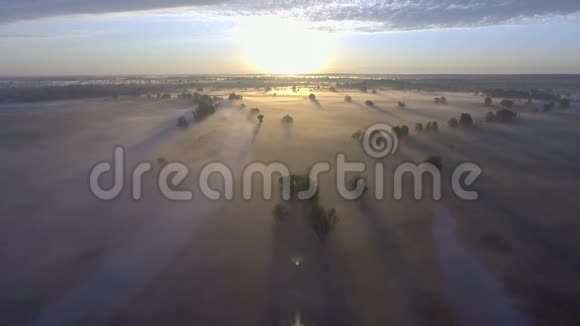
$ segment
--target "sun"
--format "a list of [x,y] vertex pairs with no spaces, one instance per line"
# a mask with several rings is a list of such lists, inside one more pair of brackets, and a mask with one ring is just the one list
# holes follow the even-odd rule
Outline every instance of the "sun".
[[330,64],[334,53],[335,40],[331,33],[310,29],[301,23],[273,17],[254,17],[242,20],[234,35],[240,43],[243,50],[243,54],[248,63],[262,73],[286,74],[316,73]]

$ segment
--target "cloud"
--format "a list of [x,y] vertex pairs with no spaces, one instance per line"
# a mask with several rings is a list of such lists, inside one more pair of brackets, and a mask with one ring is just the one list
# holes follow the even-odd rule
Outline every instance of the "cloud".
[[87,14],[98,14],[141,11],[168,12],[187,12],[195,15],[230,16],[273,15],[307,21],[317,28],[329,30],[352,30],[370,32],[489,26],[515,23],[532,20],[542,20],[548,17],[563,17],[580,13],[580,0],[394,0],[373,1],[367,0],[283,0],[279,1],[267,0],[250,1],[236,0],[59,0],[38,0],[30,1],[0,0],[0,23],[4,23],[48,17]]

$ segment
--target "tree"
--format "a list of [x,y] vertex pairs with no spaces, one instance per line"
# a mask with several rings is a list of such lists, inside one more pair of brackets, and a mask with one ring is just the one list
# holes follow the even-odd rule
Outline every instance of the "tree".
[[470,114],[466,113],[462,113],[459,120],[459,125],[462,127],[472,127],[473,125],[473,120]]
[[176,125],[180,128],[184,129],[188,127],[189,125],[185,117],[179,117]]
[[204,88],[200,87],[199,87],[195,90],[200,93],[204,92]]
[[405,108],[406,106],[406,104],[404,102],[400,101],[399,100],[397,104],[399,108]]
[[451,128],[457,128],[458,126],[458,122],[457,118],[453,117],[448,121],[448,126]]
[[502,109],[497,112],[495,116],[495,121],[500,122],[507,123],[511,122],[517,117],[517,113],[514,112],[510,110],[504,109]]
[[504,108],[511,109],[513,106],[514,102],[512,100],[504,99],[500,102],[500,105],[504,107]]
[[441,97],[440,100],[441,104],[446,104],[447,102],[447,101],[446,97]]
[[431,127],[432,127],[432,131],[437,132],[438,132],[439,128],[438,127],[438,123],[439,122],[433,121]]
[[393,127],[393,131],[394,131],[398,138],[402,138],[408,136],[409,132],[409,128],[405,125],[401,126],[397,126]]
[[436,104],[440,104],[441,102],[441,98],[437,97],[434,98],[434,103]]
[[345,96],[344,100],[345,102],[350,103],[352,102],[352,97],[347,95],[348,96]]
[[288,115],[285,115],[282,119],[282,123],[286,125],[288,125],[293,124],[294,120],[291,116],[287,114]]
[[428,121],[425,127],[426,132],[427,131],[431,131],[432,129],[432,124],[429,120],[429,123]]
[[260,109],[256,107],[254,109],[253,107],[250,111],[251,114],[256,114],[260,113]]
[[231,93],[230,95],[229,93],[228,100],[232,101],[241,100],[243,99],[243,96],[242,95],[238,95],[235,93]]
[[330,87],[329,90],[331,92],[337,92],[335,88],[336,87]]
[[423,130],[423,124],[421,123],[416,123],[415,127],[415,131],[418,132],[422,132]]
[[314,102],[315,100],[316,102],[316,96],[314,94],[310,94],[308,97],[310,101]]
[[496,115],[492,112],[491,111],[487,113],[485,118],[486,122],[494,122],[496,119]]
[[371,106],[374,106],[374,102],[370,101],[372,100],[367,100],[366,102],[365,100],[365,105],[373,107]]
[[264,115],[261,115],[261,114],[257,116],[258,120],[259,120],[259,124],[262,124],[263,123]]
[[489,97],[486,97],[485,100],[485,105],[487,106],[491,106],[493,104],[493,100]]

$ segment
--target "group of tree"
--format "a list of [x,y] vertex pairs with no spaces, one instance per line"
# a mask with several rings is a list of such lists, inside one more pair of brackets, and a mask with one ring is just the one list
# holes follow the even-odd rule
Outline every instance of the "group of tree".
[[473,119],[470,114],[466,113],[462,113],[460,116],[459,121],[456,117],[452,117],[448,122],[448,126],[451,128],[457,128],[459,127],[464,128],[468,128],[473,127],[474,123]]
[[447,101],[446,97],[435,97],[434,99],[434,103],[437,104],[446,104],[447,102]]
[[404,125],[400,126],[397,126],[393,127],[393,131],[394,131],[398,138],[403,138],[408,136],[409,134],[409,130],[408,126]]
[[508,123],[514,121],[517,116],[517,113],[507,109],[501,109],[495,113],[490,111],[486,115],[486,119],[485,117],[486,122],[493,122]]
[[426,123],[425,128],[422,123],[416,123],[415,127],[415,131],[420,133],[421,132],[425,131],[428,132],[438,132],[439,128],[438,123],[437,121],[430,121]]
[[193,111],[193,116],[195,120],[202,120],[215,113],[217,107],[222,99],[216,96],[202,95],[196,92],[193,95],[192,101],[197,105],[197,109]]
[[231,93],[230,95],[229,93],[228,100],[232,101],[241,100],[243,99],[243,96],[241,95],[239,95],[235,93]]

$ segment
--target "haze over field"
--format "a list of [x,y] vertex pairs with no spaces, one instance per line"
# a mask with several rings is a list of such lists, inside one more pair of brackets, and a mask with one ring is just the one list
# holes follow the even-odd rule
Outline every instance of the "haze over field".
[[576,189],[580,179],[580,26],[578,1],[501,0],[281,1],[196,0],[146,1],[0,1],[0,265],[0,325],[486,325],[580,325],[579,203]]

